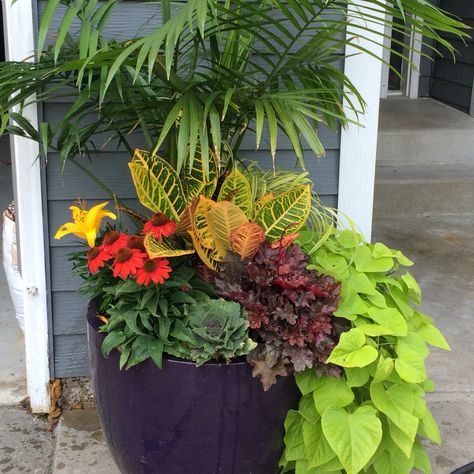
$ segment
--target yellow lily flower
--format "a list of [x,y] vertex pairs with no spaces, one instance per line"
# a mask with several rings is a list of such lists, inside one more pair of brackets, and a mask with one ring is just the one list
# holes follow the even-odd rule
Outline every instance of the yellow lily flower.
[[116,215],[109,211],[104,211],[103,208],[107,206],[110,202],[104,202],[94,206],[89,210],[85,209],[85,202],[79,202],[80,206],[70,206],[73,222],[66,223],[59,228],[55,235],[55,239],[60,239],[64,236],[71,233],[83,239],[87,240],[89,247],[94,247],[97,233],[101,226],[102,221],[106,216],[114,220],[116,219]]

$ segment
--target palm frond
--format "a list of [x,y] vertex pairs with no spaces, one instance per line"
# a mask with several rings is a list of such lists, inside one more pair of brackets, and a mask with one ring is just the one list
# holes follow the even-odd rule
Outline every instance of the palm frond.
[[[128,150],[134,137],[139,134],[151,150],[158,150],[179,170],[186,165],[191,166],[197,152],[208,160],[210,149],[223,163],[237,155],[243,139],[249,130],[255,131],[256,149],[261,144],[263,129],[267,128],[272,158],[277,160],[277,145],[280,134],[286,135],[300,165],[304,167],[303,149],[307,146],[319,157],[325,152],[318,134],[318,123],[326,123],[331,127],[349,122],[347,117],[364,113],[364,101],[341,67],[348,46],[359,53],[372,54],[359,40],[370,36],[372,42],[383,45],[387,42],[383,26],[389,26],[406,38],[414,32],[424,35],[420,47],[439,53],[442,48],[450,54],[456,54],[446,35],[463,40],[468,36],[465,25],[425,0],[364,0],[363,5],[357,0],[271,0],[245,1],[189,0],[178,4],[165,0],[156,4],[157,13],[162,15],[163,23],[145,36],[131,34],[129,40],[120,42],[105,38],[104,31],[113,12],[121,2],[110,0],[100,4],[95,0],[48,0],[40,24],[38,36],[39,56],[34,63],[0,63],[0,132],[24,135],[41,142],[42,154],[47,156],[48,150],[60,150],[63,161],[96,152],[96,138],[107,134]],[[42,124],[37,131],[21,118],[21,108],[31,101],[45,102],[67,98],[71,101],[69,109],[57,124]],[[55,42],[45,49],[52,22],[62,12]],[[21,107],[16,116],[9,112],[15,107]],[[396,53],[409,62],[406,52]]]

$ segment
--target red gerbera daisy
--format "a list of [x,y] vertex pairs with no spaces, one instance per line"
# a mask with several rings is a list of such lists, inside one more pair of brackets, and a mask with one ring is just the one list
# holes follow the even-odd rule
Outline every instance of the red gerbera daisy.
[[138,269],[142,267],[146,254],[137,249],[132,249],[124,247],[119,249],[115,257],[113,265],[113,277],[119,277],[125,279],[130,275],[135,275]]
[[168,218],[164,213],[155,213],[149,221],[144,225],[143,232],[144,233],[152,232],[155,238],[161,240],[163,236],[166,237],[170,237],[175,231],[177,227],[177,224]]
[[88,262],[87,265],[91,273],[96,273],[100,268],[104,266],[105,262],[113,258],[110,253],[96,246],[89,249],[87,253]]
[[140,236],[136,235],[131,235],[128,240],[127,245],[128,248],[137,249],[143,252],[147,252],[146,251],[144,244],[144,238]]
[[128,241],[129,235],[113,230],[107,232],[104,236],[103,241],[101,247],[112,255],[115,256],[120,248],[125,247]]
[[142,268],[138,269],[135,277],[138,284],[148,286],[152,281],[156,284],[160,283],[161,285],[168,278],[172,270],[169,266],[169,261],[165,259],[157,258],[149,259],[145,261]]

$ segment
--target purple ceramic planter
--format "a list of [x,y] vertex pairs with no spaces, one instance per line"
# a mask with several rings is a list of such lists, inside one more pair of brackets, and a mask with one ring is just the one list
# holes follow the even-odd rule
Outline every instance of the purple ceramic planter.
[[283,447],[283,424],[287,411],[297,405],[299,394],[293,377],[279,378],[279,382],[265,393],[259,381],[252,377],[249,365],[245,362],[226,364],[210,363],[197,368],[190,362],[166,359],[161,370],[148,360],[128,370],[119,371],[119,353],[114,351],[106,358],[102,356],[101,347],[104,335],[96,332],[100,324],[96,316],[96,304],[91,302],[87,312],[90,362],[98,410],[105,436],[117,464],[124,474],[272,474],[278,472],[278,463]]

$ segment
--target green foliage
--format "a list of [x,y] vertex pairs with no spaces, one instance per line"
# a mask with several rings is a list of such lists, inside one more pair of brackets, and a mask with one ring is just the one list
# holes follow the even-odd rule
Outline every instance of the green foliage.
[[150,358],[161,368],[163,354],[167,353],[189,359],[189,355],[185,349],[191,340],[185,317],[188,306],[207,305],[213,293],[212,288],[196,277],[194,269],[181,264],[173,268],[170,278],[159,285],[145,286],[139,285],[132,279],[118,281],[112,277],[110,272],[100,271],[94,274],[87,271],[86,260],[82,254],[73,256],[76,272],[85,279],[80,290],[92,298],[100,297],[99,312],[108,322],[101,327],[101,331],[107,334],[103,342],[102,351],[106,355],[115,348],[120,351],[120,367],[129,368],[149,358]]
[[195,362],[197,366],[212,360],[229,362],[236,357],[248,354],[257,344],[250,339],[248,331],[248,321],[239,304],[221,299],[217,299],[202,303],[190,305],[187,310],[187,317],[184,322],[188,341],[182,345],[175,354],[179,356],[189,358]]
[[[96,0],[47,0],[38,33],[38,58],[32,62],[13,62],[0,65],[0,96],[1,132],[27,136],[41,143],[42,152],[57,151],[63,161],[95,153],[99,135],[113,136],[118,144],[131,152],[137,135],[146,140],[148,148],[155,152],[162,146],[165,158],[179,171],[186,164],[191,167],[196,156],[202,153],[204,162],[208,163],[212,151],[218,160],[231,151],[236,157],[245,134],[250,130],[255,131],[255,145],[261,145],[264,127],[268,132],[268,148],[275,159],[279,134],[286,135],[299,162],[303,165],[303,148],[307,143],[317,156],[325,153],[315,123],[346,124],[348,120],[341,98],[346,99],[347,109],[358,114],[364,110],[363,99],[349,79],[339,67],[341,52],[348,47],[357,52],[364,52],[364,45],[360,40],[370,34],[373,42],[385,45],[384,26],[394,27],[402,37],[399,42],[406,50],[392,53],[409,60],[406,45],[412,32],[418,34],[425,48],[417,47],[427,57],[441,45],[450,52],[455,51],[447,38],[466,38],[465,25],[447,15],[425,0],[368,0],[365,11],[353,0],[305,1],[300,2],[235,0],[231,2],[199,0],[154,2],[156,13],[152,13],[145,26],[149,29],[151,17],[162,16],[163,22],[145,35],[141,35],[142,28],[129,32],[130,37],[120,42],[103,34],[114,11],[122,2],[110,0],[98,4]],[[43,123],[36,129],[19,113],[9,111],[16,106],[20,109],[33,100],[39,102],[55,100],[71,104],[57,124]],[[51,20],[62,12],[63,17],[58,32],[51,32]],[[44,51],[47,36],[55,36],[54,44]]]
[[[343,378],[319,377],[310,369],[296,377],[302,396],[298,410],[289,412],[286,423],[285,450],[281,463],[284,468],[307,474],[333,472],[343,472],[350,474],[366,471],[381,473],[408,474],[414,467],[426,473],[431,473],[429,460],[420,442],[423,437],[440,443],[439,431],[424,398],[426,391],[432,391],[433,385],[426,375],[425,360],[429,352],[427,344],[449,350],[449,345],[429,317],[415,309],[421,303],[421,291],[415,279],[402,268],[413,263],[402,254],[379,243],[371,244],[364,242],[360,236],[350,231],[336,231],[312,256],[312,268],[332,276],[342,282],[341,302],[335,316],[351,321],[352,329],[341,335],[339,343],[333,350],[327,361],[345,368]],[[311,242],[304,244],[311,249]]]
[[[163,213],[178,223],[179,240],[188,239],[203,262],[210,268],[216,270],[218,263],[222,262],[227,252],[231,249],[243,258],[252,257],[265,238],[272,241],[282,238],[289,229],[294,233],[304,225],[310,215],[312,202],[311,185],[304,173],[286,172],[279,175],[284,178],[285,187],[280,183],[273,183],[274,177],[253,165],[247,170],[236,167],[217,185],[217,164],[211,160],[206,174],[203,157],[195,157],[192,169],[185,168],[180,175],[162,158],[151,153],[137,149],[129,165],[138,198],[143,205],[153,211]],[[189,245],[180,249],[176,242],[158,240],[149,234],[145,239],[145,245],[149,254],[155,257],[170,257],[189,253]],[[255,188],[275,190],[259,197],[254,206],[254,199],[257,195]],[[217,195],[216,200],[211,199],[212,195]]]

